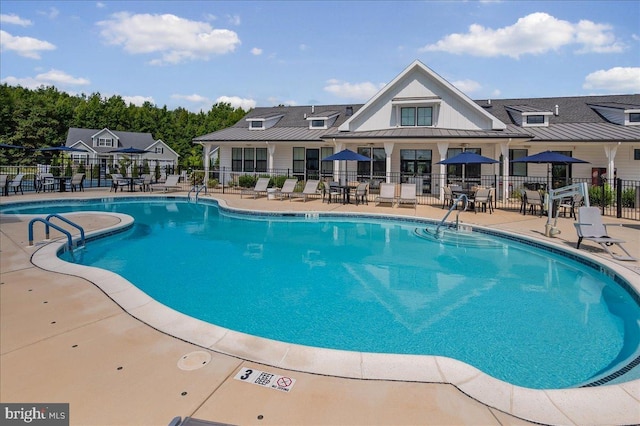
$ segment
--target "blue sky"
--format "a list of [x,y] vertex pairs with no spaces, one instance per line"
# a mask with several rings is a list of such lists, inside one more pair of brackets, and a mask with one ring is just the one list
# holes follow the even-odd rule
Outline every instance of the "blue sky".
[[207,110],[216,102],[227,102],[246,109],[259,106],[363,103],[417,59],[474,99],[640,93],[640,1],[231,1],[0,1],[0,82],[32,88],[47,84],[72,94],[99,92],[104,97],[119,95],[138,106],[147,100],[160,107],[183,107],[192,111]]

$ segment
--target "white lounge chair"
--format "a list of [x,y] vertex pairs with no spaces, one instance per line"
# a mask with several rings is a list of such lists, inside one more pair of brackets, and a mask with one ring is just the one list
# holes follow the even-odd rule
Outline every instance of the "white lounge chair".
[[[599,208],[595,207],[579,207],[579,222],[574,223],[578,236],[577,248],[578,250],[583,239],[589,240],[599,244],[615,259],[623,261],[632,261],[637,260],[621,245],[627,241],[610,237],[607,232],[606,225],[602,223],[602,219]],[[612,253],[610,249],[611,245],[617,245],[626,255],[620,255]]]
[[275,196],[281,200],[285,198],[290,196],[295,190],[296,186],[298,182],[298,179],[294,178],[289,178],[291,179],[286,179],[284,183],[283,184],[282,188],[275,193]]
[[167,192],[171,190],[177,190],[181,188],[178,184],[180,175],[169,175],[164,183],[159,183],[150,185],[150,191],[157,190],[163,190],[163,192]]
[[242,190],[240,196],[241,194],[241,199],[243,195],[252,195],[255,200],[260,194],[267,196],[267,189],[271,178],[259,178],[255,184],[254,188],[250,188]]
[[317,195],[318,193],[319,180],[308,180],[306,183],[304,188],[302,192],[293,192],[289,195],[290,201],[294,198],[302,198],[305,203],[307,198],[313,195]]
[[402,183],[401,186],[401,192],[399,197],[397,201],[397,206],[406,205],[413,205],[414,209],[417,207],[417,189],[415,183]]
[[381,182],[380,185],[380,194],[376,197],[375,202],[376,206],[382,203],[390,203],[393,208],[396,199],[395,194],[395,184],[391,183]]

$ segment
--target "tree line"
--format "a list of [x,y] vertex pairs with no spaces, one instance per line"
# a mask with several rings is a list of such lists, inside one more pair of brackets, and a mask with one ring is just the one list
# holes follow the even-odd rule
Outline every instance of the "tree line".
[[148,101],[141,105],[127,104],[121,96],[117,95],[106,98],[99,93],[72,95],[50,86],[31,89],[3,84],[0,87],[0,143],[25,146],[31,150],[11,150],[11,157],[4,153],[0,157],[0,164],[26,165],[33,163],[33,149],[64,145],[69,127],[96,129],[108,128],[109,130],[151,133],[154,140],[161,139],[180,155],[180,165],[186,167],[202,165],[202,150],[200,146],[193,145],[191,141],[195,137],[231,126],[241,119],[246,113],[242,108],[232,108],[230,104],[217,103],[207,112],[191,112],[181,107],[169,111],[166,106],[160,108]]

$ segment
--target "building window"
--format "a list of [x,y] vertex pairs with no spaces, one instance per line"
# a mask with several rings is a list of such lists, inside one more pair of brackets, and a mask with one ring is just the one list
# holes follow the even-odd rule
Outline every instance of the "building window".
[[417,176],[429,174],[431,173],[432,163],[432,150],[420,150],[400,149],[400,165],[402,174],[405,175]]
[[545,122],[545,120],[544,115],[528,115],[527,117],[526,115],[526,120],[527,124],[544,124]]
[[253,129],[264,129],[264,122],[261,120],[251,120],[250,123],[250,128]]
[[244,172],[254,172],[255,170],[255,164],[254,159],[255,149],[253,148],[244,148],[243,169]]
[[[514,163],[511,161],[509,161],[509,176],[516,176],[527,177],[527,163]],[[524,157],[528,155],[528,149],[509,149],[509,160],[515,160]]]
[[242,148],[232,148],[232,171],[239,172],[243,171],[242,170]]
[[[321,173],[322,177],[332,177],[334,169],[334,161],[321,161],[320,165],[321,169]],[[322,147],[320,155],[321,159],[328,157],[334,153],[334,147]]]
[[366,161],[360,161],[357,163],[358,171],[358,179],[381,179],[386,177],[386,154],[384,148],[359,147],[357,152],[370,158],[372,160]]
[[99,138],[98,141],[98,146],[101,147],[113,147],[113,139],[109,138]]
[[314,128],[324,128],[325,126],[325,120],[312,120],[311,123],[311,127]]
[[640,113],[630,113],[629,116],[629,122],[632,123],[640,123]]
[[431,107],[402,107],[401,110],[401,126],[432,126],[433,108]]
[[640,160],[640,149],[634,149],[634,160]]
[[305,168],[305,147],[293,147],[293,173],[298,174],[304,174]]
[[154,153],[155,152],[157,154],[163,154],[164,152],[164,151],[163,147],[155,147]]
[[255,157],[256,158],[255,169],[256,172],[266,172],[267,170],[267,148],[256,148]]

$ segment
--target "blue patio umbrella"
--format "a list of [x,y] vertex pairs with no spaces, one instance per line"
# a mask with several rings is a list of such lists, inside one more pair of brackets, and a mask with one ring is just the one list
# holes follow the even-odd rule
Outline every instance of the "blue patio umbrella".
[[443,160],[435,164],[454,165],[463,165],[462,181],[465,182],[465,173],[464,166],[471,164],[489,164],[500,163],[497,160],[474,153],[470,151],[465,151],[455,156],[444,160]]
[[18,145],[14,145],[2,143],[0,143],[0,148],[7,149],[14,149],[12,148],[19,149],[29,149],[29,148],[22,146]]
[[111,153],[133,154],[143,154],[149,151],[132,147],[127,147],[129,148],[121,148],[114,150],[108,151]]
[[[560,153],[547,150],[543,152],[520,158],[510,161],[513,163],[531,163],[555,165],[567,165],[577,163],[589,163],[586,161],[565,155]],[[551,172],[551,167],[547,167],[547,188],[550,188]]]
[[344,149],[344,150],[329,156],[322,159],[322,161],[334,161],[338,160],[351,161],[368,161],[371,159],[368,157],[355,152],[348,149]]
[[478,164],[490,164],[499,163],[499,161],[468,151],[465,151],[455,156],[444,160],[443,160],[435,164],[455,165]]

